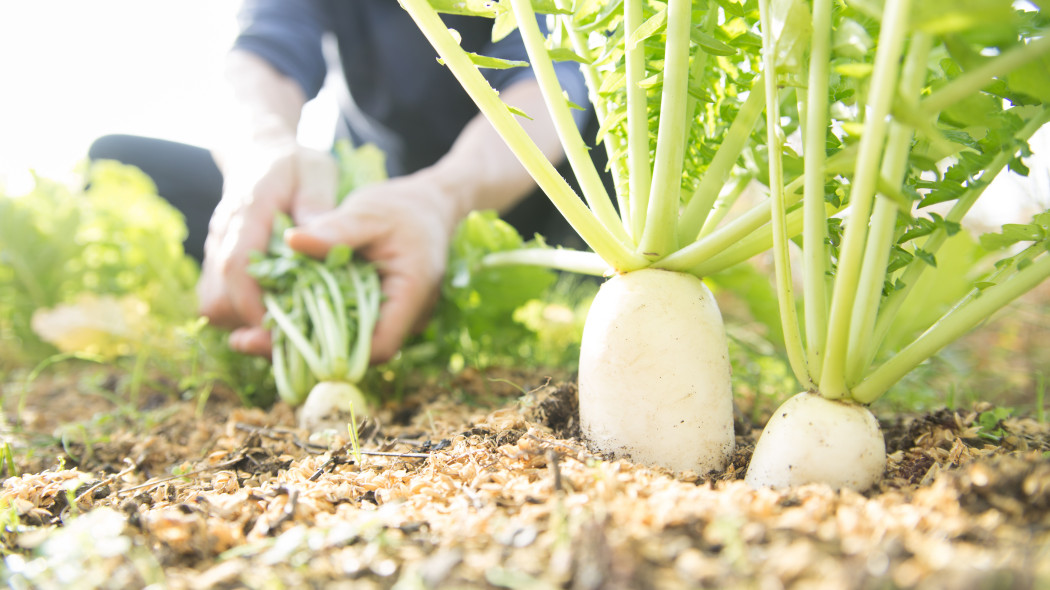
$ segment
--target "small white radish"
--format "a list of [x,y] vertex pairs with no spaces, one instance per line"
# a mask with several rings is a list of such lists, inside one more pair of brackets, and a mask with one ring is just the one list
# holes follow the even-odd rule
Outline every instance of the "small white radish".
[[732,455],[734,444],[731,375],[725,331],[716,301],[701,280],[691,275],[663,270],[644,269],[613,277],[602,285],[589,311],[582,338],[579,371],[579,403],[582,434],[595,450],[647,464],[702,473],[723,469]]
[[357,417],[369,415],[367,403],[361,391],[353,384],[343,381],[323,381],[316,384],[310,391],[305,401],[299,410],[299,427],[312,432],[321,432],[327,430],[345,431],[351,420],[351,405]]
[[792,397],[780,406],[766,425],[757,444],[746,475],[746,482],[754,488],[767,487],[779,488],[815,483],[824,483],[836,489],[843,488],[864,491],[875,485],[881,478],[886,465],[885,442],[877,420],[867,407],[855,403],[829,400],[817,394],[803,392]]

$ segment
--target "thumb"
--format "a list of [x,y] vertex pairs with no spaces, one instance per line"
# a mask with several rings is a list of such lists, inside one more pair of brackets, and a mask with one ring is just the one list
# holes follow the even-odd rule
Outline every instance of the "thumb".
[[314,217],[304,224],[285,231],[284,238],[289,247],[303,254],[317,258],[323,258],[334,245],[344,244],[355,250],[374,242],[385,230],[385,223],[377,219],[361,215],[352,204],[346,203],[343,207]]

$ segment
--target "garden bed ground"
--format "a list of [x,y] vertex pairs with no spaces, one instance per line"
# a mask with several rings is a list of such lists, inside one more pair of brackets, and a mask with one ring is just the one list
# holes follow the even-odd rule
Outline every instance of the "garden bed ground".
[[[750,490],[741,479],[759,430],[741,411],[736,424],[738,448],[732,464],[723,474],[673,473],[593,456],[578,438],[571,376],[547,377],[541,373],[481,375],[468,371],[449,383],[417,383],[401,405],[387,407],[361,429],[360,459],[342,434],[324,439],[296,430],[292,410],[279,404],[269,411],[244,408],[234,396],[216,390],[204,405],[159,393],[145,396],[138,412],[123,411],[101,396],[78,393],[85,376],[76,372],[36,381],[27,397],[18,434],[11,430],[22,388],[9,386],[3,405],[20,475],[3,481],[0,496],[19,516],[2,538],[11,583],[30,580],[43,587],[94,583],[104,587],[132,587],[157,582],[172,588],[295,587],[720,588],[843,587],[1020,588],[1050,586],[1050,427],[1030,419],[980,420],[979,408],[885,418],[889,462],[882,485],[865,495],[812,486],[782,491]],[[64,433],[65,448],[51,437]]]

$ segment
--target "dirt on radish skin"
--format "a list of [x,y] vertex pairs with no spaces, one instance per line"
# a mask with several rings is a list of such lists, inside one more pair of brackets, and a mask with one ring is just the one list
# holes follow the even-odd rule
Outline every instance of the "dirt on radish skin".
[[702,281],[692,276],[668,271],[647,269],[613,277],[602,286],[589,311],[582,338],[579,371],[579,403],[582,434],[596,451],[627,457],[635,462],[700,473],[724,469],[734,449],[732,398],[726,336],[717,303]]
[[877,420],[867,408],[858,404],[829,400],[817,394],[803,392],[792,397],[777,409],[765,427],[757,443],[746,476],[746,482],[754,488],[766,487],[781,488],[821,482],[836,489],[845,488],[866,492],[880,480],[886,467],[885,442]]

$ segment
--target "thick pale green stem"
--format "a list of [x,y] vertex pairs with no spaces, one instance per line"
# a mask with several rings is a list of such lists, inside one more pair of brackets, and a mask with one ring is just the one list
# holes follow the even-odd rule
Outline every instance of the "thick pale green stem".
[[765,83],[763,75],[754,80],[752,88],[733,121],[688,203],[684,206],[679,225],[680,243],[690,243],[696,240],[700,235],[713,204],[741,153],[746,146],[751,134],[765,107]]
[[[896,231],[896,224],[899,205],[885,196],[879,196],[872,219],[870,235],[866,248],[852,316],[847,361],[847,386],[855,384],[867,369],[874,355],[874,332],[887,274],[887,266]],[[901,80],[898,96],[900,101],[916,107],[926,79],[926,65],[932,42],[931,36],[918,33],[912,37]],[[895,121],[891,124],[881,171],[881,178],[889,187],[900,187],[905,177],[910,147],[914,133],[910,127]]]
[[[909,265],[899,277],[903,287],[891,293],[883,304],[874,332],[873,345],[875,349],[871,354],[876,355],[890,330],[899,309],[908,298],[916,284],[929,266],[921,261]],[[994,157],[982,174],[982,181],[971,187],[961,196],[945,216],[945,221],[959,224],[995,177],[1013,160],[1015,153],[1011,151],[1003,151]],[[1014,137],[1021,141],[1028,141],[1037,130],[1050,121],[1050,109],[1046,109],[1031,119]],[[925,251],[935,255],[948,238],[947,230],[939,228],[924,241],[921,247]]]
[[932,116],[957,103],[976,94],[995,79],[1001,77],[1033,60],[1050,54],[1050,31],[1043,31],[1038,35],[1040,38],[1023,46],[1012,49],[959,76],[932,94],[921,103],[921,112],[927,116]]
[[831,400],[846,396],[846,360],[852,310],[858,284],[870,217],[886,131],[889,111],[896,94],[897,82],[910,5],[909,0],[887,0],[883,14],[879,45],[876,56],[865,116],[865,122],[850,197],[847,225],[832,294],[826,351],[820,381],[820,393]]
[[677,223],[680,200],[688,120],[686,109],[688,102],[690,33],[692,10],[692,0],[669,0],[664,61],[664,74],[656,151],[651,188],[644,229],[639,246],[639,253],[651,259],[659,259],[677,249]]
[[644,41],[633,45],[630,41],[634,33],[644,23],[643,0],[624,0],[625,24],[624,36],[626,45],[625,52],[627,114],[627,157],[629,204],[631,234],[636,242],[640,241],[644,231],[651,183],[652,167],[650,151],[647,92],[641,85],[646,73]]
[[955,308],[917,339],[871,373],[851,390],[851,396],[860,403],[870,403],[876,400],[905,375],[944,347],[984,321],[1001,308],[1050,277],[1050,256],[1044,255],[1006,281],[983,290],[978,296]]
[[496,252],[486,255],[480,263],[484,268],[504,266],[525,265],[538,266],[593,276],[605,276],[611,273],[609,265],[594,253],[563,249],[546,249],[531,248],[518,250]]
[[615,237],[585,205],[525,131],[488,83],[426,0],[400,0],[447,66],[495,129],[569,223],[589,246],[619,271],[625,272],[648,266],[648,261],[629,249]]
[[804,183],[803,200],[804,218],[802,258],[807,362],[811,375],[819,375],[822,367],[826,337],[828,308],[826,287],[827,253],[826,246],[826,202],[824,193],[827,132],[829,126],[828,81],[829,80],[832,0],[814,0],[812,12],[813,27],[808,76],[808,89],[805,93],[805,108],[799,108],[800,116],[804,113]]
[[590,155],[589,151],[576,124],[562,89],[545,43],[546,39],[540,29],[530,0],[512,0],[512,5],[525,48],[543,95],[548,110],[568,160],[585,198],[591,209],[607,230],[625,244],[634,245],[623,226]]
[[804,388],[811,390],[815,387],[806,364],[805,351],[800,334],[798,312],[794,295],[791,272],[788,233],[786,225],[786,212],[782,154],[784,138],[780,123],[779,102],[777,98],[777,79],[770,7],[770,0],[760,0],[759,4],[763,42],[763,68],[766,96],[770,97],[766,102],[766,124],[769,161],[769,181],[771,190],[773,247],[777,296],[786,349],[793,372]]

